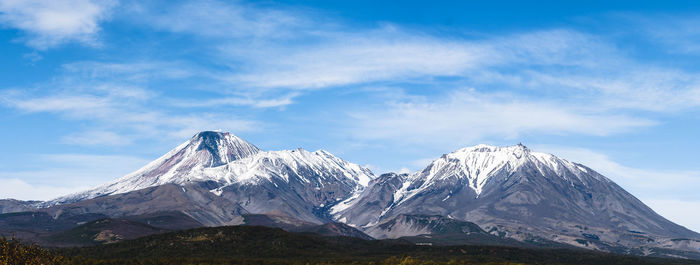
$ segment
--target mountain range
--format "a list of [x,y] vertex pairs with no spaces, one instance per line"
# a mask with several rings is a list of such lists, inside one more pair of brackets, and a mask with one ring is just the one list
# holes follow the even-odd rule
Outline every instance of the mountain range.
[[245,225],[261,225],[279,227],[289,231],[383,239],[401,238],[418,243],[441,244],[488,244],[522,246],[576,247],[613,252],[643,255],[700,258],[700,235],[662,217],[612,181],[590,168],[549,154],[534,152],[521,144],[504,147],[481,145],[460,149],[436,159],[420,171],[410,174],[387,173],[377,176],[367,168],[344,160],[322,150],[312,152],[302,149],[275,151],[265,151],[230,133],[207,131],[197,134],[168,153],[130,174],[96,188],[44,202],[34,201],[0,200],[0,234],[13,234],[46,244],[69,231],[96,231],[90,237],[110,240],[138,236],[117,234],[113,231],[129,231],[122,226],[135,227],[147,234],[204,226]]

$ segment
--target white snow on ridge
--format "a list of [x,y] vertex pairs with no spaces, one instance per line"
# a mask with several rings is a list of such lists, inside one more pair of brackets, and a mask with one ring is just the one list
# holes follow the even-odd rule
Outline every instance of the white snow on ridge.
[[[254,182],[276,176],[289,182],[288,174],[293,173],[298,176],[302,177],[302,181],[308,183],[316,181],[321,187],[323,184],[322,179],[329,180],[335,178],[341,181],[347,179],[363,187],[367,186],[368,182],[375,177],[371,171],[356,164],[350,163],[336,157],[325,151],[320,150],[314,152],[310,152],[303,149],[272,151],[262,152],[253,156],[230,163],[225,165],[226,171],[231,173],[226,181],[230,183],[250,182]],[[307,179],[303,177],[308,175],[319,176],[321,179]],[[301,172],[308,170],[312,172]]]
[[[87,191],[66,196],[47,202],[45,206],[66,203],[108,195],[124,193],[150,187],[171,183],[183,185],[189,182],[206,181],[214,181],[226,185],[236,183],[252,183],[273,178],[280,178],[287,182],[290,174],[300,177],[303,182],[309,183],[314,182],[321,187],[325,181],[340,181],[352,185],[359,185],[358,189],[365,187],[374,176],[370,170],[355,164],[343,160],[323,150],[311,152],[302,149],[273,151],[262,151],[253,145],[229,133],[211,132],[203,132],[136,171],[105,185]],[[320,179],[308,179],[304,176],[314,176]],[[220,194],[220,189],[211,192]]]
[[343,211],[349,208],[354,206],[358,201],[357,200],[361,195],[362,194],[362,190],[356,190],[350,197],[338,203],[331,208],[330,211],[331,214],[335,214]]
[[469,187],[474,190],[478,197],[493,175],[502,170],[513,172],[525,164],[534,165],[542,174],[546,170],[551,170],[557,175],[564,178],[573,175],[581,182],[585,182],[582,176],[588,173],[584,167],[549,154],[533,152],[521,144],[511,146],[501,147],[480,144],[475,146],[463,148],[443,156],[435,160],[423,170],[410,175],[399,190],[394,195],[394,203],[398,205],[433,185],[438,181],[450,178],[457,178],[466,179]]

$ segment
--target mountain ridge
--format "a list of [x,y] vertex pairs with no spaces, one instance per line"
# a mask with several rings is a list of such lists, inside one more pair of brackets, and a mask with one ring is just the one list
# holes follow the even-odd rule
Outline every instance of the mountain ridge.
[[[423,214],[443,216],[476,223],[491,233],[524,241],[534,236],[549,240],[592,249],[610,250],[620,246],[639,248],[662,245],[671,246],[674,239],[683,238],[693,239],[673,247],[698,252],[700,234],[665,219],[606,177],[583,165],[567,161],[550,154],[533,152],[523,145],[501,147],[480,145],[460,149],[436,159],[423,169],[409,175],[383,174],[363,192],[348,198],[334,207],[330,212],[335,219],[365,230],[372,231],[372,235],[379,238],[395,238],[394,234],[389,231],[383,233],[377,229],[394,217],[407,214]],[[381,190],[392,194],[379,196],[375,190]]]
[[[283,183],[295,182],[318,187],[325,185],[338,183],[343,193],[350,192],[365,186],[374,176],[370,170],[341,159],[323,150],[311,152],[301,149],[273,151],[265,151],[230,133],[206,131],[197,134],[164,155],[135,171],[107,184],[82,192],[60,197],[37,205],[41,208],[70,203],[111,195],[116,195],[147,188],[168,184],[184,185],[197,182],[210,182],[211,192],[221,197],[223,191],[232,186],[248,186],[262,182],[268,182],[276,187]],[[330,202],[321,198],[313,201],[318,205]]]
[[[349,225],[376,238],[393,238],[408,236],[421,240],[427,236],[439,236],[440,232],[461,222],[474,223],[486,232],[482,237],[496,236],[505,239],[542,244],[549,242],[605,251],[625,251],[645,254],[648,249],[660,247],[700,253],[700,235],[663,218],[612,181],[588,167],[545,153],[534,152],[522,144],[507,146],[478,145],[459,149],[435,159],[423,169],[410,174],[387,173],[377,176],[367,168],[344,160],[324,150],[311,152],[304,149],[265,151],[230,133],[208,131],[199,133],[144,167],[105,185],[84,192],[61,197],[48,202],[30,204],[39,207],[32,210],[46,212],[55,219],[65,215],[98,214],[116,218],[176,211],[205,226],[237,225],[245,223],[245,215],[287,216],[303,223],[319,225],[336,222]],[[0,201],[0,209],[27,210],[29,203],[13,201]],[[459,242],[464,235],[453,233],[442,236],[446,242]],[[328,231],[351,231],[341,226],[328,225]],[[422,225],[427,222],[435,225],[428,227]]]

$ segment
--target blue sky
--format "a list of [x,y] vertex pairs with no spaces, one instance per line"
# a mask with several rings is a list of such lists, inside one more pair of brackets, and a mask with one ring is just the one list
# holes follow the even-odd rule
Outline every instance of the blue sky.
[[700,232],[700,166],[697,153],[700,147],[700,4],[693,1],[586,1],[581,5],[556,1],[442,1],[420,2],[340,1],[267,2],[225,1],[26,1],[0,0],[0,182],[0,196],[24,199],[47,199],[97,185],[137,169],[202,130],[228,130],[267,150],[297,148],[324,149],[350,161],[370,167],[376,173],[418,170],[443,153],[476,144],[512,145],[521,142],[536,151],[548,152],[589,166],[606,175],[666,217]]

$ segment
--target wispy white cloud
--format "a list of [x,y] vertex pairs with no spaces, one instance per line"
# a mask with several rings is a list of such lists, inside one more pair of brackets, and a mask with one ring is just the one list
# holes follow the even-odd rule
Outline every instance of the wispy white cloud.
[[110,105],[110,100],[106,98],[90,95],[56,95],[58,96],[28,98],[27,94],[20,91],[5,91],[0,98],[4,104],[27,112],[45,112],[66,113],[70,116],[77,117],[98,115],[106,112]]
[[33,168],[12,171],[0,170],[0,182],[4,183],[0,187],[0,198],[12,198],[26,200],[45,200],[50,199],[99,185],[122,176],[144,165],[150,160],[131,156],[109,155],[75,154],[53,154],[49,155],[31,155],[31,159],[36,162]]
[[[70,121],[79,121],[87,126],[63,138],[64,143],[87,145],[125,145],[141,139],[158,138],[184,138],[203,130],[212,129],[224,129],[238,132],[249,131],[262,127],[259,122],[237,117],[231,113],[213,112],[202,112],[195,114],[180,111],[164,104],[167,99],[159,95],[157,91],[141,87],[148,84],[143,79],[152,80],[139,71],[134,73],[135,77],[129,74],[133,70],[116,65],[109,65],[106,70],[96,70],[86,76],[75,74],[85,72],[72,64],[69,71],[52,82],[37,85],[35,89],[0,90],[0,104],[27,113],[51,113]],[[172,78],[179,78],[180,74],[175,74]],[[87,68],[92,68],[93,64],[88,64]]]
[[[245,106],[253,106],[261,108],[280,107],[291,103],[294,94],[275,98],[235,97],[226,88],[219,92],[215,89],[205,90],[195,100],[187,100],[173,97],[166,88],[153,88],[153,83],[189,80],[194,75],[202,75],[201,69],[190,64],[181,62],[168,63],[164,62],[139,60],[131,62],[110,62],[82,61],[63,65],[59,74],[50,81],[36,84],[30,88],[0,90],[0,104],[27,114],[38,113],[50,113],[77,124],[75,131],[63,137],[62,142],[67,144],[82,145],[101,145],[114,146],[127,145],[143,139],[183,139],[203,130],[222,129],[240,133],[260,129],[264,127],[260,122],[241,117],[235,113],[224,112],[217,108],[224,105]],[[193,113],[185,108],[195,106],[207,107],[205,110]],[[187,88],[197,94],[197,89]]]
[[424,158],[415,160],[411,162],[411,164],[412,168],[420,170],[426,167],[431,163],[437,159],[439,159],[437,157],[434,157],[430,158]]
[[410,169],[406,168],[402,168],[398,170],[397,173],[400,174],[409,174],[413,172]]
[[679,54],[694,55],[700,55],[700,30],[697,26],[700,22],[700,18],[695,15],[673,15],[665,14],[645,15],[630,13],[618,14],[618,18],[624,19],[627,24],[633,26],[634,33],[642,35],[646,40],[657,44],[661,44],[664,48],[664,52]]
[[[85,61],[66,64],[61,67],[63,72],[57,79],[64,83],[72,84],[73,89],[87,87],[83,90],[99,91],[113,96],[131,100],[147,100],[158,97],[161,102],[177,108],[236,106],[246,106],[258,108],[277,108],[292,104],[295,97],[301,94],[294,91],[289,92],[269,91],[243,88],[243,85],[228,81],[224,76],[230,74],[231,70],[214,70],[199,66],[195,63],[183,61],[176,61],[172,62],[139,60],[141,61],[113,62]],[[165,93],[158,93],[156,89],[146,89],[152,83],[175,81],[197,80],[191,81],[194,85],[185,89],[191,91],[201,91],[197,97],[180,98],[170,97]]]
[[194,75],[201,74],[201,70],[189,63],[176,61],[172,62],[137,60],[131,60],[123,62],[87,61],[73,62],[62,65],[62,77],[65,79],[78,79],[82,81],[119,80],[122,82],[143,82],[157,80],[173,80],[186,78]]
[[[242,2],[186,1],[164,7],[132,2],[121,13],[155,29],[178,34],[190,34],[200,39],[207,51],[203,54],[216,64],[215,68],[202,67],[191,61],[165,62],[141,61],[127,62],[79,62],[64,65],[61,80],[73,86],[72,93],[54,93],[46,97],[4,97],[6,104],[27,112],[52,112],[73,119],[105,121],[142,132],[149,131],[189,131],[187,123],[237,126],[236,131],[251,129],[254,123],[237,118],[219,119],[232,116],[214,110],[200,117],[169,113],[165,108],[143,107],[152,104],[168,104],[174,108],[214,108],[224,106],[279,108],[292,104],[299,95],[315,89],[358,86],[376,83],[390,83],[398,87],[429,83],[432,88],[448,91],[443,98],[424,100],[386,99],[389,110],[351,111],[351,131],[366,139],[406,139],[415,142],[440,141],[465,143],[495,136],[513,138],[526,133],[608,135],[657,124],[634,111],[677,111],[700,106],[700,80],[695,73],[644,64],[633,59],[604,37],[564,28],[559,28],[474,37],[456,36],[448,38],[389,24],[358,29],[310,10]],[[220,95],[192,99],[172,98],[141,88],[154,81],[199,78]],[[413,127],[414,122],[428,122],[432,126]],[[476,92],[463,93],[462,87],[474,87]],[[116,133],[113,128],[102,127],[96,130]],[[500,91],[511,91],[504,97]],[[179,125],[166,125],[165,120]]]
[[623,64],[614,64],[613,69],[607,69],[611,65],[603,65],[589,69],[578,69],[578,73],[556,71],[528,70],[512,73],[503,73],[491,71],[479,76],[476,84],[487,85],[499,85],[511,88],[524,89],[537,92],[544,97],[555,98],[575,104],[585,102],[584,106],[594,104],[601,110],[618,111],[645,111],[666,113],[671,112],[686,111],[700,106],[700,80],[695,73],[680,70],[648,66],[641,66],[637,63],[630,62]]
[[261,56],[256,58],[244,58],[252,64],[242,73],[231,74],[227,77],[230,82],[239,83],[249,87],[262,88],[313,89],[381,81],[398,81],[437,76],[459,76],[465,74],[467,70],[481,63],[485,52],[483,48],[467,43],[455,42],[415,36],[394,36],[398,33],[384,32],[371,37],[360,36],[346,37],[293,51],[283,50],[272,51],[265,54],[250,54],[246,56]]
[[417,100],[392,102],[377,109],[349,113],[353,121],[352,134],[359,138],[399,142],[414,145],[439,145],[452,146],[456,144],[468,144],[480,140],[491,138],[502,138],[513,139],[524,133],[565,134],[583,134],[605,136],[655,124],[650,120],[622,115],[614,115],[579,106],[570,106],[546,100],[522,100],[515,96],[504,94],[500,95],[482,94],[471,89],[457,92],[448,93],[442,97],[431,100]]
[[430,80],[434,82],[436,77],[458,77],[467,80],[483,80],[480,76],[491,73],[512,73],[520,76],[524,71],[517,68],[543,69],[550,71],[573,68],[597,68],[615,61],[619,56],[613,46],[594,36],[566,29],[556,29],[478,38],[445,38],[408,30],[395,26],[389,25],[360,32],[351,31],[329,32],[318,37],[314,41],[298,45],[281,47],[270,43],[264,46],[264,52],[249,51],[241,54],[241,44],[231,43],[222,45],[221,51],[227,58],[245,64],[238,72],[222,77],[231,82],[258,88],[312,89],[377,82],[405,82]]
[[21,179],[13,178],[0,178],[0,182],[4,185],[0,185],[0,199],[34,200],[50,200],[61,196],[78,192],[90,188],[89,186],[83,186],[79,185],[58,187],[54,185],[33,185],[26,182]]
[[155,7],[142,4],[134,7],[135,14],[139,15],[136,19],[158,29],[173,32],[190,34],[208,37],[230,38],[269,38],[292,37],[300,30],[311,26],[312,21],[309,17],[304,15],[302,9],[286,10],[278,6],[274,8],[238,1],[230,1],[224,2],[218,1],[200,0],[198,1],[190,1],[177,5],[169,5],[165,7]]
[[[70,120],[95,122],[87,131],[66,137],[66,142],[77,144],[79,140],[88,145],[101,144],[113,145],[116,141],[121,144],[130,142],[134,140],[155,137],[163,137],[182,138],[191,136],[200,131],[210,129],[224,129],[239,132],[250,131],[261,127],[259,123],[220,113],[181,114],[166,110],[150,107],[151,101],[133,101],[125,100],[123,93],[111,93],[120,88],[114,88],[108,92],[96,91],[82,91],[77,94],[64,91],[46,96],[43,90],[35,94],[15,92],[0,94],[0,100],[4,105],[28,112],[45,112],[58,114]],[[97,137],[92,140],[88,137]],[[117,134],[115,130],[123,133]],[[100,128],[96,131],[93,127]]]
[[264,98],[242,97],[229,97],[199,100],[170,100],[169,103],[174,106],[186,108],[201,107],[239,106],[246,106],[258,108],[264,108],[283,107],[292,104],[294,98],[300,93],[291,93],[275,98]]
[[28,61],[30,62],[28,63],[32,65],[39,61],[43,59],[43,58],[38,52],[34,51],[30,53],[23,54],[23,58]]
[[63,138],[63,142],[68,144],[92,146],[93,145],[120,146],[130,144],[134,141],[130,137],[122,135],[109,131],[91,130],[68,135]]
[[[132,9],[142,22],[157,29],[179,34],[184,33],[200,37],[207,50],[206,54],[224,67],[208,76],[231,86],[230,90],[249,97],[274,91],[298,91],[376,83],[392,83],[405,84],[430,82],[435,86],[445,86],[440,77],[458,78],[460,87],[474,87],[486,94],[489,90],[514,90],[537,94],[550,100],[563,101],[568,105],[584,102],[608,109],[656,111],[674,111],[698,107],[700,102],[697,74],[672,68],[655,66],[634,59],[611,38],[566,28],[545,29],[475,37],[434,35],[391,24],[360,28],[351,26],[316,11],[273,4],[264,5],[241,2],[189,1],[183,4],[157,8],[147,5],[138,5]],[[260,99],[246,100],[235,98],[207,101],[211,104],[259,106],[291,104],[291,100]]]
[[100,30],[100,22],[108,18],[110,9],[116,5],[118,1],[110,0],[99,1],[87,0],[69,0],[53,1],[31,0],[0,0],[0,25],[21,30],[26,33],[23,39],[29,46],[42,50],[69,42],[76,42],[93,46],[99,44],[97,35]]

